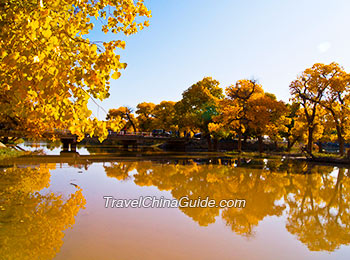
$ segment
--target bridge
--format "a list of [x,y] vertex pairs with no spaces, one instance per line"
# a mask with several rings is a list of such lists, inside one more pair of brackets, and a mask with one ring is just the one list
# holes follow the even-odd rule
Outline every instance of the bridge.
[[[148,143],[156,141],[159,142],[169,142],[173,144],[184,144],[187,139],[185,138],[179,138],[167,136],[161,136],[159,135],[153,136],[151,132],[130,132],[122,131],[117,133],[113,132],[110,132],[106,140],[110,140],[120,142],[123,146],[124,149],[128,149],[131,145],[133,149],[137,149],[140,145],[144,145]],[[76,152],[77,140],[77,136],[72,134],[68,131],[61,131],[58,135],[56,132],[56,136],[61,140],[62,146],[62,153],[71,152]],[[95,137],[90,137],[87,135],[84,139],[89,139],[96,140],[99,138]]]
[[[110,132],[106,140],[111,140],[120,142],[125,150],[131,145],[133,149],[137,149],[138,146],[147,144],[155,141],[160,142],[167,142],[171,144],[177,146],[182,145],[189,139],[185,138],[174,137],[158,135],[153,136],[151,132],[131,132],[121,131],[117,133],[115,132]],[[54,136],[61,141],[62,145],[62,153],[67,153],[69,152],[76,153],[77,142],[77,136],[73,134],[68,130],[59,130],[55,129],[57,130],[49,131],[43,135],[43,138],[50,138]],[[19,137],[26,136],[23,132],[17,131],[6,131],[0,130],[0,137]],[[87,135],[85,139],[97,140],[97,137],[90,137]]]
[[122,131],[118,133],[110,133],[107,138],[106,140],[108,140],[117,141],[121,143],[126,150],[130,145],[135,150],[138,146],[147,144],[155,141],[157,142],[161,142],[171,144],[176,146],[177,145],[184,145],[186,141],[187,143],[188,138],[183,138],[167,136],[155,135],[155,136],[150,132],[126,132]]

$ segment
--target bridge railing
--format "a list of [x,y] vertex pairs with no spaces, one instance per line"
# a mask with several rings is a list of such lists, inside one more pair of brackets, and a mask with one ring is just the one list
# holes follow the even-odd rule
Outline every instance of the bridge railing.
[[109,135],[114,136],[121,135],[136,136],[152,136],[152,132],[131,132],[125,131],[121,131],[117,133],[115,132],[110,132]]

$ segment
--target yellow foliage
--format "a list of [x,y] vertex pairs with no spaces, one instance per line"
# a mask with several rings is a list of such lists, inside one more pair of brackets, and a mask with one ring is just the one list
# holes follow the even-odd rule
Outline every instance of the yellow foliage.
[[131,108],[122,106],[117,109],[110,109],[107,115],[107,122],[111,122],[115,121],[120,122],[120,129],[123,127],[129,130],[130,127],[132,127],[131,131],[137,132],[137,121],[132,113],[133,112]]
[[213,117],[217,114],[217,101],[223,98],[222,88],[218,85],[221,84],[216,80],[210,77],[206,77],[199,81],[193,85],[183,92],[182,97],[180,101],[176,103],[175,107],[176,113],[176,121],[180,129],[196,131],[200,131],[204,134],[208,134],[208,124],[212,121]]
[[153,111],[156,105],[153,103],[149,102],[143,102],[137,105],[136,115],[137,114],[138,115],[137,118],[138,123],[141,131],[152,131],[154,128],[154,120]]
[[[5,1],[0,4],[0,22],[1,26],[0,35],[0,123],[8,130],[22,131],[22,135],[39,138],[48,132],[58,129],[68,129],[81,138],[87,133],[92,133],[99,136],[101,140],[107,136],[106,123],[98,122],[91,117],[91,111],[87,108],[88,100],[92,98],[103,100],[109,96],[110,74],[114,71],[111,78],[115,79],[120,77],[120,70],[126,67],[125,63],[120,62],[120,56],[115,53],[118,48],[125,48],[125,42],[117,39],[102,43],[90,41],[86,36],[94,27],[92,16],[104,22],[103,31],[109,33],[131,35],[144,28],[140,24],[136,24],[136,20],[151,17],[151,13],[144,5],[142,0],[136,1],[95,1],[83,0],[79,1],[65,0],[43,1]],[[107,13],[106,10],[115,10]],[[148,25],[147,21],[141,23]]]
[[[330,127],[336,132],[338,141],[340,147],[339,152],[343,155],[345,138],[349,137],[349,122],[348,117],[350,112],[349,108],[350,90],[350,74],[346,73],[343,68],[336,63],[332,63],[328,65],[317,63],[310,68],[307,68],[297,79],[290,84],[290,88],[293,101],[301,104],[303,116],[298,118],[306,123],[308,135],[308,152],[311,153],[312,143],[314,139],[318,140],[322,139],[328,141],[331,134]],[[327,136],[321,134],[323,131]],[[326,131],[322,130],[327,127]]]
[[225,128],[235,134],[243,134],[248,130],[251,135],[259,136],[268,135],[274,140],[280,139],[279,132],[285,130],[285,125],[290,121],[286,117],[287,109],[285,104],[281,101],[277,101],[273,94],[265,93],[264,92],[261,85],[252,80],[244,80],[246,79],[235,82],[237,83],[226,88],[226,93],[227,97],[219,102],[219,115],[215,118],[215,122],[220,123],[221,127],[216,129],[211,126],[212,132]]

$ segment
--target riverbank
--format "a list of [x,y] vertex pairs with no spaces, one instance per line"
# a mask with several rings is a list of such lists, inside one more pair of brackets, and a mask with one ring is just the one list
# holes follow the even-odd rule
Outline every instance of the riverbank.
[[261,159],[263,158],[270,159],[280,159],[284,157],[293,158],[304,158],[306,159],[305,155],[301,153],[296,153],[276,152],[265,152],[261,153],[257,152],[242,152],[240,153],[236,151],[227,151],[229,152],[225,152],[225,154],[237,157],[237,156],[241,157],[245,157]]
[[302,153],[296,153],[274,152],[267,152],[263,153],[255,152],[243,152],[239,153],[235,151],[230,152],[226,152],[227,155],[234,157],[238,156],[242,158],[261,159],[277,159],[288,158],[286,159],[305,161],[312,163],[316,163],[324,165],[331,165],[335,166],[340,165],[350,165],[350,158],[341,157],[337,154],[321,153],[313,153],[314,157],[309,157]]
[[305,158],[306,161],[311,162],[320,163],[330,165],[340,165],[338,164],[345,165],[350,165],[350,160],[349,158],[333,157],[311,157],[309,158]]
[[23,151],[19,151],[15,149],[7,147],[0,147],[0,161],[2,160],[14,158],[25,155],[30,154],[27,152]]

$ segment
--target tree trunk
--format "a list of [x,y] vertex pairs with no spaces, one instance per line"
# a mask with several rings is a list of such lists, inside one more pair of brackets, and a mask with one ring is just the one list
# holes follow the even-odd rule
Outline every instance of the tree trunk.
[[287,150],[289,153],[296,142],[297,140],[298,139],[290,140],[290,138],[288,138],[288,143]]
[[128,120],[132,126],[133,129],[136,134],[136,129],[135,125],[131,119],[128,113],[127,116]]
[[345,148],[344,139],[342,134],[342,130],[340,126],[338,124],[336,127],[337,130],[337,134],[339,146],[339,152],[340,156],[344,156],[344,152]]
[[132,126],[135,133],[136,133],[136,128],[133,122],[132,121],[131,119],[130,122]]
[[290,152],[293,144],[292,143],[289,137],[287,140],[287,151]]
[[312,151],[313,139],[313,132],[314,128],[313,127],[309,127],[308,130],[308,141],[306,150],[309,155],[312,155]]
[[323,151],[323,144],[320,140],[318,143],[319,151],[319,153],[322,153]]

